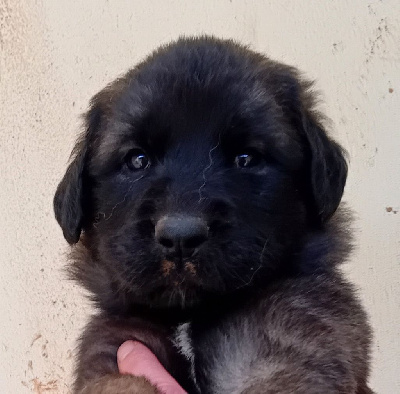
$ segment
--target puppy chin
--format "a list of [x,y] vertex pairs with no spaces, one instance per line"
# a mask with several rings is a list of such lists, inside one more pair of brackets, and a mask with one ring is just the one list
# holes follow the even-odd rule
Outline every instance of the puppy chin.
[[183,308],[195,305],[201,298],[200,294],[202,290],[201,282],[197,274],[197,269],[195,263],[188,261],[182,261],[176,262],[164,259],[161,264],[161,275],[165,286],[161,300],[161,306],[179,306]]
[[156,289],[146,296],[145,303],[152,307],[165,308],[177,307],[182,309],[186,309],[197,305],[204,299],[204,294],[200,287],[187,283],[187,281],[181,279],[179,280],[174,280],[168,285],[164,287]]

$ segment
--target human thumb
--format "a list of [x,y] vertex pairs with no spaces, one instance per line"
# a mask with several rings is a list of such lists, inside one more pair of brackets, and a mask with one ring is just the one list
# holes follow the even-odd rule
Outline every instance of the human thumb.
[[117,359],[119,372],[123,374],[131,374],[137,376],[143,376],[146,378],[164,394],[186,394],[173,377],[166,371],[157,358],[146,346],[139,342],[135,341],[126,341],[119,347],[117,354]]

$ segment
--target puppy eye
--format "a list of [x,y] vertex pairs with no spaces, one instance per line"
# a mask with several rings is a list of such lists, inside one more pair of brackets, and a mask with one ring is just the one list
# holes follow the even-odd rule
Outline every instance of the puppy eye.
[[130,151],[127,155],[125,159],[126,164],[129,169],[133,171],[142,170],[148,168],[150,165],[150,161],[148,157],[143,151],[136,149]]
[[252,167],[257,165],[261,162],[262,158],[261,154],[260,154],[256,152],[253,152],[249,153],[244,153],[236,156],[234,160],[234,163],[237,168],[247,168]]

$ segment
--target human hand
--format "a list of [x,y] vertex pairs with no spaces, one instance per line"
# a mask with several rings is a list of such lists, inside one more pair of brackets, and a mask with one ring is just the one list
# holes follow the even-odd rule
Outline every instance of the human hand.
[[135,341],[126,341],[119,347],[117,354],[118,367],[121,374],[129,374],[137,376],[143,376],[155,386],[157,387],[162,394],[188,394],[165,369],[158,360],[157,358],[146,346],[139,342]]

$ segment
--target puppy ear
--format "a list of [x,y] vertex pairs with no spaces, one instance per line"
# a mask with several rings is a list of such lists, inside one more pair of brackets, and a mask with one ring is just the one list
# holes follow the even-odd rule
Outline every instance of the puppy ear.
[[338,144],[328,137],[320,121],[322,117],[315,109],[316,96],[312,89],[312,83],[303,79],[296,69],[275,63],[273,68],[274,72],[269,77],[269,85],[273,86],[276,93],[276,99],[286,118],[299,132],[305,146],[305,178],[309,183],[308,188],[313,200],[313,209],[319,222],[322,223],[328,220],[335,212],[341,200],[347,176],[347,164],[345,158],[345,152]]
[[85,159],[85,151],[78,153],[74,159],[70,164],[62,180],[58,186],[54,199],[54,210],[56,218],[63,231],[64,236],[68,243],[73,244],[79,241],[81,230],[81,225],[83,217],[82,206],[82,177]]
[[345,158],[345,153],[341,146],[329,138],[323,128],[314,120],[314,116],[306,113],[303,113],[303,129],[308,143],[310,156],[307,164],[311,182],[311,189],[314,200],[314,204],[321,223],[327,221],[335,212],[341,200],[346,182],[348,168]]
[[70,245],[78,242],[80,237],[84,217],[83,204],[84,192],[85,194],[83,178],[86,168],[89,142],[92,138],[94,131],[98,129],[101,117],[101,110],[97,107],[93,106],[86,115],[86,120],[87,128],[85,133],[81,136],[72,153],[73,159],[69,165],[63,178],[57,188],[53,202],[55,215],[56,219],[61,227],[65,238]]

